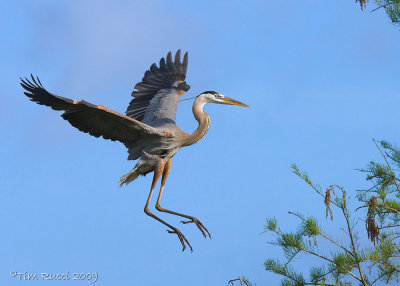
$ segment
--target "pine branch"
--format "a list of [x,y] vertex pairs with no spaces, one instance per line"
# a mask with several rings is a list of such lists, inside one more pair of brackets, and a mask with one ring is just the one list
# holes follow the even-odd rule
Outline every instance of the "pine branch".
[[[306,249],[302,249],[302,251],[303,251],[310,254],[325,260],[331,263],[344,270],[346,274],[347,273],[350,274],[352,277],[363,283],[363,280],[358,277],[353,273],[349,270],[344,267],[336,262],[328,258],[318,254],[318,253],[313,252]],[[363,284],[366,285],[368,284]]]
[[[313,184],[306,173],[300,171],[296,164],[292,164],[290,168],[294,171],[292,172],[298,176],[309,185],[321,196],[325,199],[325,195]],[[329,201],[333,204],[338,207],[341,207],[333,201]]]
[[350,236],[351,244],[351,245],[353,249],[354,256],[357,262],[357,265],[363,285],[367,286],[362,269],[361,270],[360,260],[359,260],[355,245],[354,238],[352,233],[352,229],[350,225],[349,216],[346,201],[346,193],[343,188],[340,187],[340,186],[334,185],[342,191],[343,195],[343,206],[342,210],[343,214],[345,217],[349,235]]
[[391,173],[393,179],[394,179],[393,181],[395,184],[397,188],[400,194],[400,190],[399,186],[398,186],[395,178],[396,178],[392,169],[385,155],[373,137],[372,139],[373,141],[379,150],[385,161]]
[[386,4],[381,5],[376,8],[370,11],[373,12],[379,9],[384,8],[385,8],[390,5],[397,4],[394,2],[387,2],[389,3],[384,3]]
[[[354,257],[354,254],[349,250],[342,245],[337,242],[329,237],[325,235],[321,232],[318,231],[317,234],[329,241],[337,246],[341,248],[346,252]],[[307,222],[303,217],[295,213],[291,212],[288,212],[291,214],[296,216],[302,220],[305,224]]]

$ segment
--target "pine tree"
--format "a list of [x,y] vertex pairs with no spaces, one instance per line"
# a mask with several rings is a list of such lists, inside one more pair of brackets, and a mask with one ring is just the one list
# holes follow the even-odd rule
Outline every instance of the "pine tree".
[[[356,210],[349,209],[348,202],[350,198],[344,188],[338,185],[330,185],[324,190],[318,185],[313,183],[308,175],[300,170],[296,165],[292,165],[293,173],[305,182],[316,194],[322,198],[326,211],[324,215],[329,219],[324,221],[339,227],[340,221],[344,222],[344,231],[340,239],[335,238],[324,231],[321,223],[315,217],[307,217],[297,212],[288,212],[299,220],[298,228],[294,231],[285,231],[279,226],[276,218],[267,219],[264,231],[273,235],[274,239],[269,243],[281,247],[285,257],[283,261],[273,258],[267,259],[264,265],[266,270],[282,276],[281,285],[286,286],[321,285],[380,285],[384,284],[399,285],[400,273],[400,148],[382,140],[379,145],[373,140],[382,156],[382,162],[370,162],[365,169],[359,170],[367,174],[367,180],[372,182],[372,187],[367,190],[359,190],[357,196],[360,205]],[[311,256],[317,259],[317,265],[311,266],[308,275],[296,270],[293,261],[301,259],[305,255]],[[248,286],[252,285],[247,279],[243,278],[239,282]],[[361,243],[367,237],[372,242],[367,245]],[[360,221],[365,224],[365,229],[360,229]]]

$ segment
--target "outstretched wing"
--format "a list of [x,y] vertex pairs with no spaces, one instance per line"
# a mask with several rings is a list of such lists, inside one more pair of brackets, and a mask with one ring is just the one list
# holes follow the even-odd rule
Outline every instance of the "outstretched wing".
[[178,102],[183,93],[189,90],[190,86],[185,83],[188,60],[188,53],[186,52],[181,63],[181,53],[179,49],[176,53],[174,63],[172,59],[171,51],[167,54],[166,61],[163,57],[160,61],[159,67],[154,63],[145,74],[141,82],[136,84],[134,88],[138,90],[132,92],[133,99],[127,108],[126,115],[134,119],[154,127],[158,127],[168,123],[175,124],[176,118],[176,111]]
[[55,110],[64,110],[62,117],[75,127],[81,131],[96,137],[103,136],[104,139],[116,140],[126,144],[132,143],[141,138],[154,136],[159,137],[166,136],[162,133],[154,128],[131,118],[118,113],[100,105],[96,105],[83,101],[76,101],[66,98],[54,95],[45,90],[38,77],[36,81],[31,74],[32,82],[25,78],[25,80],[21,79],[21,85],[27,92],[23,93],[30,98],[30,100],[42,105],[48,106]]

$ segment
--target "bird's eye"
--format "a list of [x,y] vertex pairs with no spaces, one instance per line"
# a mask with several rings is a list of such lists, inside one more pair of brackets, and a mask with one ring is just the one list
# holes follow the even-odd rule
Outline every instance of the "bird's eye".
[[221,98],[223,97],[219,94],[215,94],[215,98]]

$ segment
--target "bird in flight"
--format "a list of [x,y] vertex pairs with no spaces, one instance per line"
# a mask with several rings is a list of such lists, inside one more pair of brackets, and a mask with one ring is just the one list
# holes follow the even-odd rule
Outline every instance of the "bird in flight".
[[179,149],[197,143],[207,132],[210,125],[210,116],[202,110],[205,103],[215,103],[250,107],[243,103],[227,97],[215,91],[206,91],[197,96],[192,107],[193,114],[198,123],[197,129],[191,133],[184,132],[176,124],[176,113],[178,102],[182,95],[191,88],[185,81],[188,62],[188,53],[186,52],[181,62],[181,50],[177,50],[173,61],[170,51],[165,58],[161,58],[158,66],[154,63],[145,73],[142,81],[136,84],[132,93],[132,99],[126,111],[126,116],[100,105],[95,105],[83,100],[77,101],[52,94],[45,89],[38,78],[31,75],[31,80],[21,78],[21,85],[26,90],[25,94],[30,100],[39,104],[48,106],[55,110],[63,110],[62,118],[81,131],[96,137],[122,142],[128,149],[128,160],[138,160],[133,170],[121,177],[119,182],[120,186],[131,183],[140,175],[145,175],[151,172],[154,173],[149,195],[144,208],[145,213],[168,227],[168,232],[178,236],[184,252],[186,245],[192,250],[190,243],[179,229],[166,222],[151,212],[148,207],[157,182],[161,176],[161,185],[155,207],[159,211],[182,217],[186,219],[182,224],[194,223],[205,237],[211,237],[210,233],[196,217],[180,213],[163,208],[160,203],[165,184],[172,165],[172,159]]

